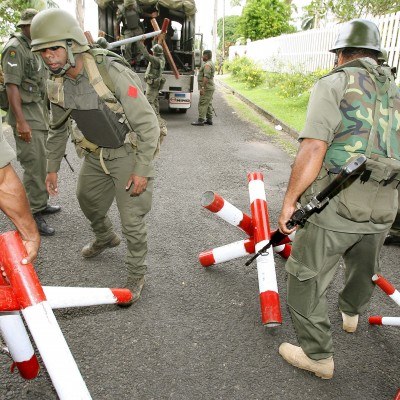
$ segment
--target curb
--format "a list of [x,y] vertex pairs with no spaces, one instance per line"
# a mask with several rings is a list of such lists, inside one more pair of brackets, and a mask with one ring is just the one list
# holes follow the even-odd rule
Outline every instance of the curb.
[[236,91],[224,82],[218,79],[216,79],[217,84],[223,87],[229,91],[235,96],[245,103],[253,109],[259,114],[264,117],[270,122],[275,125],[279,125],[283,127],[282,131],[288,134],[297,140],[299,136],[299,132],[289,126],[269,112],[255,104],[250,100],[246,97]]

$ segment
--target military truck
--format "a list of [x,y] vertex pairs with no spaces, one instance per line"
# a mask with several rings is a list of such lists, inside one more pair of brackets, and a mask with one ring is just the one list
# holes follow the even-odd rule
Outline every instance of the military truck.
[[[179,73],[178,79],[167,59],[164,75],[166,81],[160,95],[168,101],[169,109],[184,112],[191,106],[192,96],[194,85],[195,68],[201,66],[202,37],[195,34],[195,19],[196,9],[195,0],[139,0],[138,2],[145,14],[149,14],[156,10],[158,13],[157,22],[161,30],[164,19],[167,18],[171,21],[165,39]],[[116,34],[117,14],[123,5],[123,1],[107,0],[96,0],[99,7],[99,30],[104,32],[107,42],[117,41]],[[147,65],[147,61],[143,59],[132,66],[144,82],[144,75]],[[145,33],[154,31],[150,18],[145,17],[141,19]],[[151,46],[151,39],[147,39],[145,43],[149,50]],[[116,52],[123,53],[123,49],[117,49]]]

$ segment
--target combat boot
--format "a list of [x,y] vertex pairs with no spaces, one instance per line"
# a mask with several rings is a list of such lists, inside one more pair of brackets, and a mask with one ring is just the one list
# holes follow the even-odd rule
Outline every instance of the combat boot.
[[400,236],[395,235],[391,234],[388,234],[384,241],[384,245],[400,245]]
[[213,123],[212,119],[207,119],[204,123],[207,125],[213,125]]
[[42,215],[53,214],[60,212],[61,211],[61,207],[57,205],[53,206],[49,205],[48,204],[44,210],[41,210]]
[[343,323],[343,330],[349,333],[352,333],[356,331],[358,323],[359,317],[359,315],[357,314],[353,316],[348,315],[342,312],[341,312]]
[[198,119],[198,120],[191,123],[191,125],[196,126],[204,126],[205,122],[203,119]]
[[55,233],[55,229],[48,226],[41,212],[33,213],[33,217],[36,223],[40,235],[45,236],[53,236]]
[[312,372],[318,377],[325,379],[331,379],[333,376],[334,368],[333,355],[325,359],[318,360],[314,360],[308,357],[304,352],[301,347],[297,346],[287,343],[282,343],[279,348],[279,353],[287,362],[296,367],[302,369]]
[[125,288],[130,290],[132,293],[132,298],[129,302],[125,303],[121,303],[117,306],[124,307],[128,307],[139,300],[143,287],[145,283],[145,276],[143,275],[136,275],[134,276],[128,276],[127,281],[125,285]]
[[84,246],[81,251],[81,255],[86,258],[90,258],[96,256],[108,248],[110,248],[115,247],[119,245],[121,241],[120,237],[118,236],[114,233],[112,237],[107,241],[101,243],[96,240]]

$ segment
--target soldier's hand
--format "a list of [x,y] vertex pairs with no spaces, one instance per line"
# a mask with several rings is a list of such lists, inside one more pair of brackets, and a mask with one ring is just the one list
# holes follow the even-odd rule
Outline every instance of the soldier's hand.
[[46,182],[46,188],[48,192],[51,196],[54,196],[58,194],[58,186],[57,179],[58,181],[57,173],[53,172],[52,173],[48,173],[46,179],[45,184]]
[[292,229],[287,229],[286,224],[290,219],[293,214],[296,210],[296,205],[284,205],[282,208],[281,213],[278,220],[279,230],[283,233],[287,235],[288,235],[294,231],[295,231],[297,227],[296,227]]
[[132,174],[129,179],[126,186],[126,191],[129,191],[131,187],[132,187],[130,195],[135,197],[138,196],[146,190],[147,186],[147,181],[148,181],[147,177],[143,177]]
[[32,137],[31,134],[31,129],[29,125],[26,121],[19,122],[17,121],[16,125],[16,129],[18,137],[22,140],[28,143],[30,143]]
[[40,237],[39,232],[36,237],[30,238],[26,240],[23,239],[23,243],[27,252],[27,257],[25,257],[22,261],[21,259],[21,263],[25,265],[34,262],[37,256],[40,244]]
[[205,90],[206,89],[202,88],[200,90],[200,94],[202,97],[205,93]]

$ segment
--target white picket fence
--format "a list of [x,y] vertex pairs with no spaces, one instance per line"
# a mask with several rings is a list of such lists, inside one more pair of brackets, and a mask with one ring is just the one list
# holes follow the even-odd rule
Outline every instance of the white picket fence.
[[[334,54],[328,51],[334,44],[340,28],[341,24],[336,25],[322,29],[316,29],[283,35],[276,37],[250,42],[246,45],[232,46],[229,49],[229,60],[231,60],[237,55],[241,56],[245,55],[260,64],[265,70],[274,72],[291,71],[299,71],[312,72],[319,69],[331,69],[334,62]],[[376,18],[371,18],[378,26],[380,31],[382,40],[380,45],[388,51],[388,63],[399,70],[400,56],[400,12],[389,14]],[[399,76],[396,83],[399,83]]]

